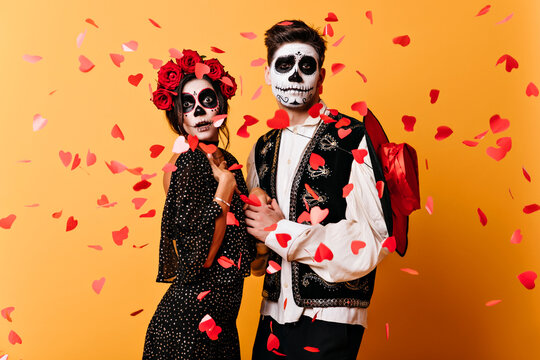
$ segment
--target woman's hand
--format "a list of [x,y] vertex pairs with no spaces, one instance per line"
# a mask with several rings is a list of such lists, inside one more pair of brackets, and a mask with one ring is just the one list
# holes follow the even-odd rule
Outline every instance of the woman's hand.
[[214,162],[211,154],[207,154],[212,170],[215,180],[219,183],[224,182],[222,181],[233,183],[236,188],[236,180],[234,174],[227,170],[227,165],[225,161],[223,161],[217,166]]

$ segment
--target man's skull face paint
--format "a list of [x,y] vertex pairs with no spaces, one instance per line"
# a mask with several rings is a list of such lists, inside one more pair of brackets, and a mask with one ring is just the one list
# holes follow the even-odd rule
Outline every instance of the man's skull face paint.
[[204,79],[194,79],[189,81],[185,84],[180,97],[183,116],[183,128],[189,134],[197,136],[201,140],[213,140],[217,139],[218,132],[217,128],[213,126],[212,118],[217,114],[219,102],[216,93],[209,82]]
[[319,79],[319,57],[315,49],[310,45],[302,43],[289,43],[282,46],[275,52],[270,71],[270,79],[273,93],[278,100],[286,107],[303,107],[311,104],[317,90],[317,83]]

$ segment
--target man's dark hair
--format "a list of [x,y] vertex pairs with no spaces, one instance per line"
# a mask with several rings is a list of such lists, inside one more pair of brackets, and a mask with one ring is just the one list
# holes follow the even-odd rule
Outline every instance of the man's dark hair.
[[267,48],[267,58],[268,64],[270,64],[277,49],[284,44],[296,42],[303,43],[310,45],[315,49],[319,56],[320,60],[319,68],[322,67],[324,60],[326,48],[326,40],[324,40],[317,30],[309,26],[300,20],[285,20],[276,24],[266,31],[265,36],[265,44]]

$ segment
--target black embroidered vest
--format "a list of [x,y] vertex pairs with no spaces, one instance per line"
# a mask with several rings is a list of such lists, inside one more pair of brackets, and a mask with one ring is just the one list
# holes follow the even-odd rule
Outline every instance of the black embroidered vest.
[[[354,159],[350,150],[357,149],[363,137],[367,135],[363,123],[339,113],[334,119],[338,120],[345,117],[351,120],[350,125],[342,128],[351,130],[350,134],[341,139],[334,123],[328,124],[321,122],[307,146],[300,160],[292,185],[290,199],[289,220],[296,222],[301,213],[306,210],[305,203],[311,208],[317,206],[330,211],[321,224],[336,223],[345,218],[346,201],[343,197],[343,187],[349,183],[351,167]],[[295,303],[301,307],[368,307],[373,291],[376,269],[363,277],[352,281],[335,283],[328,282],[321,278],[307,265],[292,261],[292,288]],[[280,142],[282,130],[273,130],[260,137],[256,145],[255,161],[260,187],[272,197],[277,199],[276,188],[276,177]],[[277,301],[280,294],[280,272],[272,274],[265,274],[263,296],[272,301]],[[392,222],[392,214],[389,195],[385,185],[381,202],[387,227],[391,236]],[[366,139],[376,181],[385,181],[382,168],[377,158],[370,140]],[[325,158],[325,165],[315,170],[308,163],[312,152]],[[271,250],[268,258],[281,265],[281,257]],[[310,187],[315,196],[307,191],[306,184]]]

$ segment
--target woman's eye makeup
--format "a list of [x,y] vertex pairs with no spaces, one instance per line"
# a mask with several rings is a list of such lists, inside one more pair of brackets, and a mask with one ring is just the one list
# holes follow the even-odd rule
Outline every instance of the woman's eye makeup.
[[195,100],[193,96],[190,94],[183,94],[181,95],[182,107],[182,112],[185,113],[189,112],[192,110],[193,110],[195,104]]
[[218,103],[217,99],[217,95],[213,89],[208,88],[201,91],[198,97],[199,101],[199,102],[203,107],[211,109],[216,108]]

